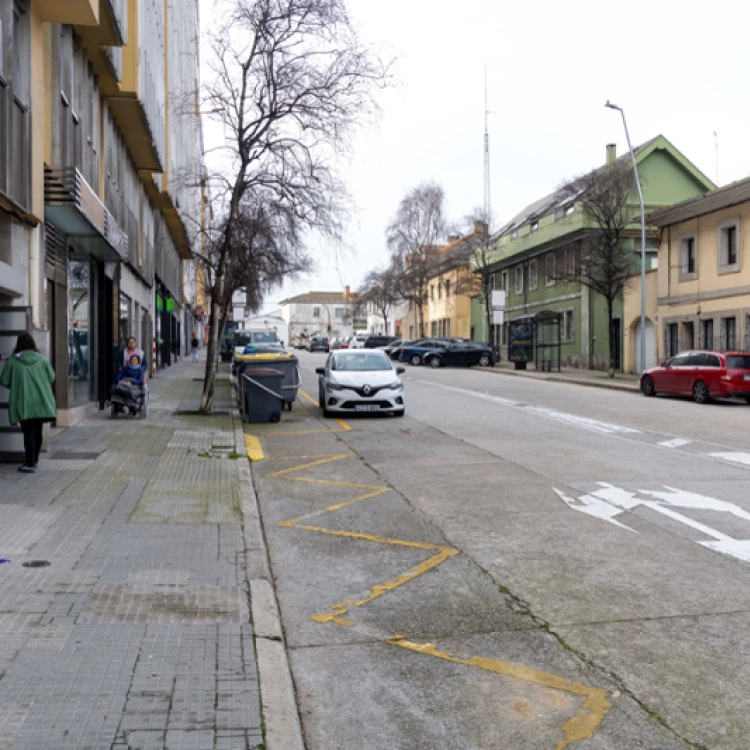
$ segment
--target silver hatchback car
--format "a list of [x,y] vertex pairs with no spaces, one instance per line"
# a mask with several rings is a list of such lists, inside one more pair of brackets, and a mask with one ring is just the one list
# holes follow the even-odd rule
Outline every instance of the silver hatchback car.
[[319,404],[325,416],[337,413],[386,412],[401,418],[405,413],[404,386],[398,376],[406,370],[402,367],[395,367],[386,354],[379,350],[350,349],[333,351],[330,355],[324,367],[316,368],[315,372],[319,375]]

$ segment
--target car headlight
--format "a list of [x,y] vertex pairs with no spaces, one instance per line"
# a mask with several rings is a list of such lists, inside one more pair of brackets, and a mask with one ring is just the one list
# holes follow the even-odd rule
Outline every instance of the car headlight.
[[328,385],[329,390],[336,391],[340,391],[344,390],[344,386],[338,384],[333,382],[329,382]]
[[399,378],[392,383],[385,387],[388,389],[398,390],[402,388],[403,387],[403,383]]

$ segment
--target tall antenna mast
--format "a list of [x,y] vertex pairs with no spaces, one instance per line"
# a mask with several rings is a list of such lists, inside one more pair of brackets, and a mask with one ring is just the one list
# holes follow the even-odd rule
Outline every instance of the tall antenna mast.
[[719,184],[719,148],[718,131],[714,131],[713,134],[715,138],[715,182],[718,187]]
[[489,232],[491,197],[490,190],[490,162],[489,145],[488,122],[488,113],[487,71],[485,63],[484,77],[485,79],[485,120],[484,143],[484,203],[483,207],[484,213],[484,219],[487,223]]

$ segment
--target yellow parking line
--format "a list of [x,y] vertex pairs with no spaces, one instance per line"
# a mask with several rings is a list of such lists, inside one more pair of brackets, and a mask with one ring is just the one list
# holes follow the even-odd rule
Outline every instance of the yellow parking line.
[[566,738],[557,744],[557,750],[562,750],[573,742],[592,737],[594,732],[612,705],[607,699],[608,693],[605,689],[588,687],[579,682],[572,682],[568,679],[517,664],[475,656],[465,659],[453,655],[448,651],[440,651],[434,643],[419,644],[406,640],[403,636],[396,634],[393,638],[387,639],[386,643],[455,663],[478,667],[486,671],[504,675],[546,687],[582,696],[586,699],[578,713],[562,727]]
[[350,457],[354,454],[349,453],[345,454],[337,454],[305,464],[288,468],[264,475],[264,478],[274,478],[293,472],[322,465],[346,458]]
[[[314,483],[335,486],[352,488],[375,489],[389,491],[389,488],[383,488],[378,486],[353,483],[342,482],[304,477],[294,477],[295,481]],[[296,467],[300,469],[305,467]]]
[[[372,498],[390,491],[388,488],[373,488],[374,491],[362,495],[349,500],[338,503],[291,520],[280,522],[277,525],[281,527],[292,528],[301,522],[324,514],[338,510],[353,504],[359,502]],[[303,478],[295,478],[299,481],[310,481]]]
[[[350,431],[353,429],[348,424],[341,419],[335,417],[334,421],[341,426],[344,431]],[[304,391],[300,390],[300,394],[310,402],[318,407],[318,402],[308,394]]]
[[265,458],[263,450],[258,437],[253,435],[245,435],[244,437],[246,450],[248,458],[252,461],[261,461]]

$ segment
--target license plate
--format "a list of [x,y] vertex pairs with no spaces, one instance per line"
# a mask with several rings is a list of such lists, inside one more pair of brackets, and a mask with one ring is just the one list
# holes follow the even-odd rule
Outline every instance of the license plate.
[[380,406],[376,405],[355,405],[354,408],[355,411],[378,411]]

